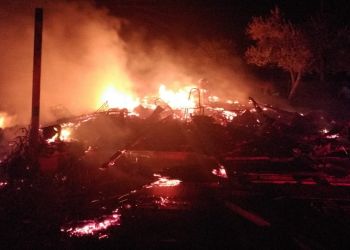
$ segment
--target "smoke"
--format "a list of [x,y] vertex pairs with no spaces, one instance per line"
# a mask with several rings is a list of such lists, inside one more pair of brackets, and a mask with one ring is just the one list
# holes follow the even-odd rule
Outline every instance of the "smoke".
[[33,54],[34,6],[42,6],[44,11],[43,47],[42,62],[41,97],[41,124],[53,119],[50,109],[56,105],[63,105],[74,114],[91,111],[101,104],[98,98],[103,85],[114,85],[121,89],[131,91],[131,82],[126,72],[126,55],[124,51],[125,44],[118,35],[121,25],[121,21],[109,15],[106,9],[97,9],[91,2],[65,2],[53,3],[41,1],[29,4],[17,1],[17,3],[9,2],[2,2],[2,7],[0,13],[0,29],[2,38],[0,42],[0,59],[2,63],[0,78],[0,87],[1,109],[17,114],[18,122],[28,123],[30,115],[32,68]]
[[195,39],[189,40],[183,37],[177,41],[166,39],[160,40],[154,39],[148,40],[143,32],[137,31],[131,37],[128,43],[127,53],[129,58],[128,63],[128,69],[133,80],[138,83],[137,90],[143,93],[147,93],[150,89],[157,90],[161,82],[172,88],[177,88],[186,85],[198,85],[201,79],[205,79],[209,83],[205,87],[209,89],[212,94],[216,94],[223,98],[247,99],[250,83],[255,80],[250,77],[240,57],[234,53],[234,45],[232,41],[216,39]]
[[121,30],[131,28],[126,20],[112,16],[107,9],[97,7],[93,2],[83,1],[79,2],[65,1],[1,1],[0,18],[0,59],[2,63],[0,70],[0,111],[4,111],[17,116],[17,123],[28,124],[31,112],[31,95],[33,51],[34,7],[44,7],[44,19],[42,65],[41,94],[41,124],[45,124],[57,118],[53,114],[56,105],[62,105],[73,114],[80,114],[96,110],[102,103],[99,98],[106,87],[113,85],[118,89],[141,97],[147,94],[156,93],[161,83],[174,88],[186,85],[197,84],[200,78],[208,78],[209,87],[216,94],[225,97],[246,98],[248,82],[252,81],[248,76],[239,57],[229,54],[231,43],[226,41],[219,42],[201,40],[179,39],[175,41],[164,39],[150,39],[145,29],[129,31],[129,36],[122,38]]

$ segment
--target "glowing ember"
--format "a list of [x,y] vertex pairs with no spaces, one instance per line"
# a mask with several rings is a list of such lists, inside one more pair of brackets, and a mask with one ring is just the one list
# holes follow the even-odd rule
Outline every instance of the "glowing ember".
[[159,196],[154,198],[156,198],[156,200],[154,201],[158,208],[159,209],[171,209],[182,210],[186,210],[190,208],[191,206],[190,202],[188,201],[172,199],[175,197],[165,197]]
[[168,197],[163,198],[165,197],[158,197],[160,198],[157,202],[156,200],[156,204],[160,204],[158,205],[165,207],[170,203],[170,201]]
[[68,233],[70,237],[79,237],[99,234],[99,238],[105,238],[109,236],[106,234],[100,234],[103,232],[107,229],[112,226],[119,226],[120,224],[120,220],[121,216],[117,208],[111,215],[100,218],[95,220],[91,220],[85,221],[83,225],[75,227],[71,227],[67,229],[61,229],[62,232],[64,232]]
[[221,165],[217,168],[212,170],[212,174],[213,174],[219,177],[224,178],[228,178],[225,168]]
[[60,140],[65,141],[67,141],[68,140],[70,135],[71,135],[71,130],[68,128],[62,128],[60,136]]
[[46,140],[48,144],[49,143],[52,143],[56,141],[57,141],[58,137],[58,133],[57,132],[54,136]]
[[169,187],[178,186],[181,182],[181,180],[175,179],[170,179],[167,177],[163,177],[157,174],[154,174],[155,177],[158,177],[158,180],[154,182],[149,185],[145,186],[146,188],[159,187]]
[[[69,141],[72,139],[70,138],[74,124],[72,123],[65,123],[61,125],[61,130],[59,130],[56,128],[53,129],[57,132],[56,133],[52,138],[47,139],[48,144],[49,143],[52,143],[56,141]],[[79,126],[79,125],[80,124],[76,125]]]
[[125,108],[131,111],[140,104],[140,103],[139,99],[135,98],[133,98],[131,94],[124,93],[118,90],[113,86],[108,86],[104,91],[101,96],[101,98],[99,101],[99,106],[103,103],[107,102],[110,109],[111,108]]
[[325,128],[321,130],[321,133],[325,134],[329,133],[329,130]]
[[231,104],[239,104],[239,101],[237,100],[226,100],[226,103]]
[[228,121],[232,121],[236,116],[237,118],[237,113],[230,111],[225,110],[223,111],[223,115]]
[[339,134],[334,134],[332,135],[327,135],[326,138],[331,139],[335,139],[340,137]]
[[215,96],[209,96],[208,98],[210,102],[218,102],[219,101],[219,97]]
[[8,185],[8,182],[4,181],[2,182],[0,182],[0,189],[3,188]]

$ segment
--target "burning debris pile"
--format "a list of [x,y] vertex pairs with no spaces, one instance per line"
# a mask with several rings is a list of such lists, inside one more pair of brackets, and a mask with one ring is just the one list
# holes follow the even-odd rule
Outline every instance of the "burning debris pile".
[[[15,190],[25,190],[39,194],[38,187],[47,186],[55,190],[55,198],[48,196],[52,207],[70,207],[56,221],[57,230],[69,237],[96,236],[100,239],[108,238],[111,228],[120,227],[126,217],[135,221],[135,211],[143,214],[145,209],[186,211],[203,208],[202,198],[198,204],[193,203],[185,191],[169,191],[170,187],[177,190],[192,188],[193,183],[210,183],[210,189],[221,187],[215,196],[225,200],[223,187],[254,191],[262,185],[283,186],[281,185],[344,187],[350,186],[349,170],[350,160],[349,124],[345,121],[335,120],[322,112],[312,112],[305,114],[282,110],[269,105],[261,104],[251,97],[246,103],[235,101],[222,101],[217,97],[208,97],[206,90],[190,86],[185,92],[172,92],[163,86],[160,91],[162,97],[142,99],[137,105],[110,107],[107,102],[95,112],[79,116],[63,118],[51,125],[40,128],[41,138],[39,156],[35,160],[31,157],[27,136],[19,137],[14,151],[2,159],[1,166],[2,177],[0,187],[5,202],[9,200],[5,193],[9,194]],[[229,209],[236,208],[236,205],[228,205]],[[77,216],[76,207],[80,208]],[[184,193],[186,198],[180,198]]]
[[80,144],[82,148],[82,156],[87,155],[89,151],[110,149],[115,151],[108,160],[102,164],[102,168],[108,168],[130,159],[134,158],[141,161],[163,152],[176,152],[184,154],[197,154],[229,167],[233,162],[246,163],[252,166],[259,162],[263,165],[272,165],[281,171],[296,168],[313,171],[320,171],[338,177],[344,177],[348,175],[349,147],[349,126],[347,122],[335,120],[322,112],[311,112],[307,114],[286,111],[267,105],[258,104],[253,98],[249,98],[249,102],[243,104],[237,101],[221,101],[218,97],[206,96],[207,91],[196,87],[189,87],[178,92],[172,92],[161,85],[159,98],[146,98],[137,106],[113,108],[108,108],[108,101],[98,110],[94,113],[72,118],[63,119],[57,124],[42,128],[43,139],[45,147],[57,147],[57,145]]
[[[104,104],[96,112],[79,116],[62,118],[52,125],[41,128],[41,143],[39,157],[36,163],[27,164],[29,148],[26,136],[18,137],[14,151],[2,159],[2,171],[7,173],[9,177],[21,175],[11,173],[23,171],[18,169],[32,169],[35,164],[36,170],[56,172],[60,169],[66,169],[68,164],[71,169],[95,154],[110,154],[108,158],[100,159],[98,168],[103,169],[136,163],[152,165],[152,158],[161,159],[168,164],[184,164],[183,159],[192,158],[192,164],[225,166],[230,174],[249,171],[270,171],[287,172],[296,171],[318,173],[317,177],[328,183],[333,178],[347,178],[349,171],[349,123],[342,121],[336,121],[323,112],[311,112],[307,114],[285,111],[269,105],[260,104],[252,98],[245,104],[235,101],[222,101],[217,97],[207,95],[207,90],[192,86],[176,92],[167,89],[162,85],[159,91],[159,97],[146,97],[141,101],[127,102],[115,102],[111,93]],[[111,109],[110,103],[114,104]]]

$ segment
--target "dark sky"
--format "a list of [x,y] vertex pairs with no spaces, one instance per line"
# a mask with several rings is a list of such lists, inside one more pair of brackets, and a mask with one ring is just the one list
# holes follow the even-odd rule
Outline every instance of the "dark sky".
[[336,22],[341,25],[349,25],[349,20],[348,13],[350,13],[350,1],[344,0],[331,1],[311,0],[248,0],[233,0],[229,1],[217,0],[186,1],[154,0],[98,0],[97,4],[108,7],[113,15],[124,17],[132,21],[133,26],[145,28],[150,35],[154,37],[166,37],[172,39],[210,38],[222,37],[234,40],[241,47],[246,38],[244,34],[245,28],[252,16],[259,16],[268,14],[270,9],[277,5],[285,15],[285,17],[295,23],[301,23],[320,9],[322,8],[329,13],[336,17]]

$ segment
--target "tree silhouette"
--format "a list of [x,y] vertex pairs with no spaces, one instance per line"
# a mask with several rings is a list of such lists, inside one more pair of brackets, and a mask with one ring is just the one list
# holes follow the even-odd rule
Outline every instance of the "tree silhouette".
[[311,59],[311,53],[307,41],[303,32],[291,23],[286,21],[281,15],[279,10],[277,7],[271,11],[268,17],[253,17],[246,30],[250,38],[255,41],[255,45],[250,46],[246,51],[245,55],[248,63],[263,67],[270,65],[275,66],[289,73],[291,82],[288,99],[292,99],[301,80],[303,75],[308,71]]

